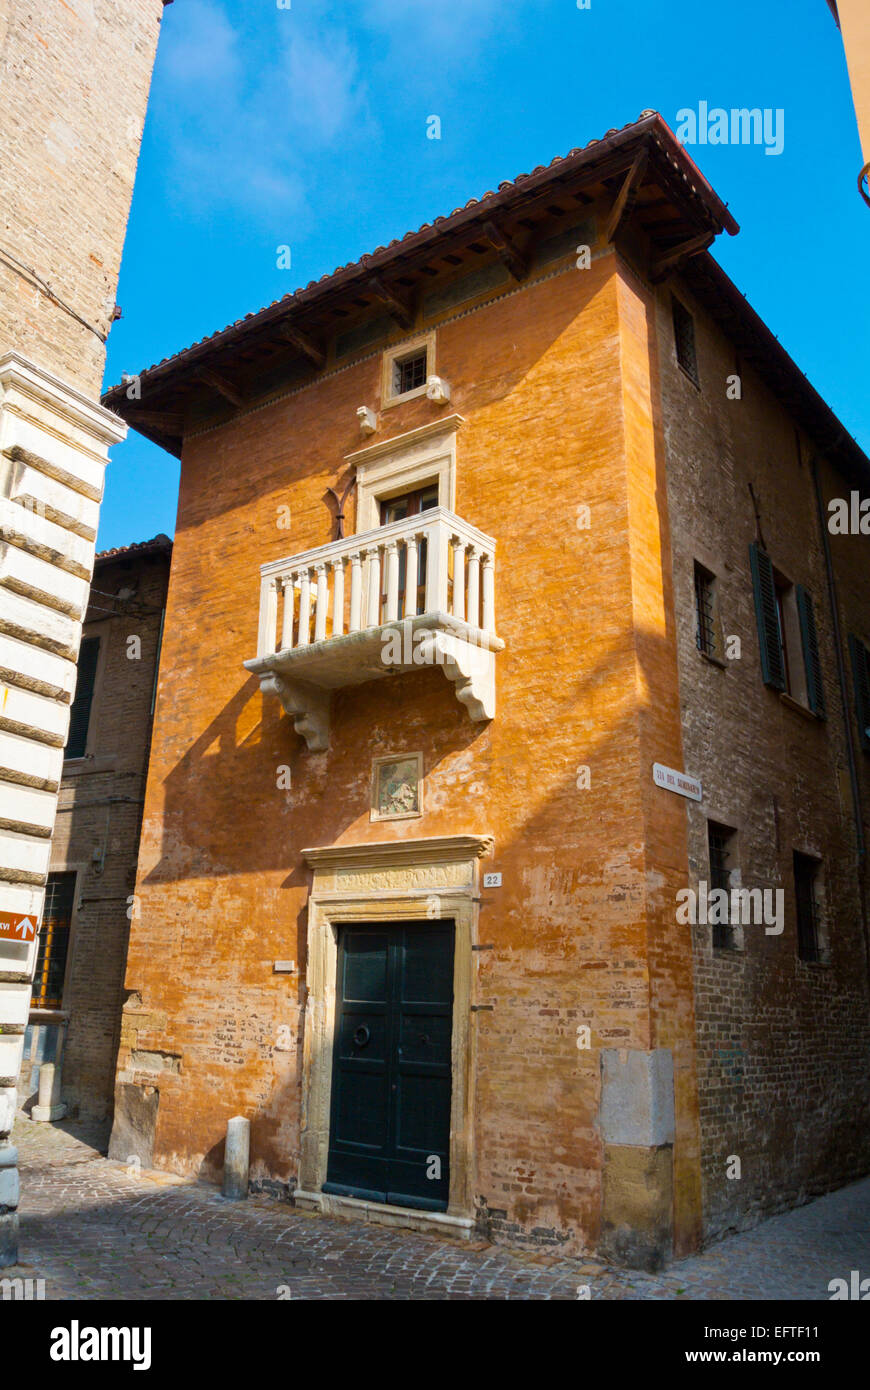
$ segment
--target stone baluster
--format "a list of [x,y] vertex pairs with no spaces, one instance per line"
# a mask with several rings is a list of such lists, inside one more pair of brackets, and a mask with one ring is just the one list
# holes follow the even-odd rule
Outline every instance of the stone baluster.
[[406,544],[406,583],[404,601],[404,617],[408,618],[416,616],[417,610],[418,564],[418,538],[416,534],[408,537]]
[[283,616],[281,646],[282,650],[293,649],[294,626],[295,584],[292,576],[284,576],[279,580],[283,593]]
[[472,545],[469,550],[467,569],[467,621],[475,627],[480,627],[480,550]]
[[316,583],[315,630],[314,639],[316,643],[326,640],[326,632],[328,601],[328,584],[327,571],[325,563],[315,565]]
[[261,580],[261,590],[258,637],[258,657],[271,655],[276,651],[278,598],[278,582],[273,576]]
[[309,570],[305,569],[299,574],[300,592],[300,605],[298,647],[308,646],[310,642],[311,583]]
[[492,555],[484,554],[483,559],[482,590],[483,594],[483,620],[482,625],[485,632],[495,633],[494,577],[494,563]]
[[368,568],[366,623],[367,627],[380,625],[380,573],[379,548],[375,546],[367,549],[366,553]]
[[453,616],[460,620],[465,620],[465,542],[459,537],[455,535],[450,539],[453,547],[453,593],[452,610]]
[[435,522],[426,531],[427,545],[426,613],[447,612],[448,566],[448,531],[442,522]]
[[395,622],[399,615],[399,554],[398,543],[394,540],[389,542],[386,547],[386,568],[387,574],[385,623]]
[[351,555],[350,611],[349,626],[349,632],[360,631],[362,624],[362,557],[358,551]]
[[333,574],[333,613],[332,636],[339,636],[343,635],[344,621],[344,561],[342,557],[332,562]]

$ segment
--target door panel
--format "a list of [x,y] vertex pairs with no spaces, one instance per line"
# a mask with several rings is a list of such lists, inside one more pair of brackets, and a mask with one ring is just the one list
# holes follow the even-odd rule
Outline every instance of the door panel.
[[452,922],[427,922],[388,927],[352,925],[340,928],[332,1104],[328,1174],[323,1190],[411,1207],[444,1210],[448,1200],[454,928]]

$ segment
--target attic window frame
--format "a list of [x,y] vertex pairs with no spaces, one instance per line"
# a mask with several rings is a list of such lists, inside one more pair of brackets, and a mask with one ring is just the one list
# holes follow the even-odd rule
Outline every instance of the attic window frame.
[[[435,373],[435,336],[434,332],[408,340],[389,349],[384,353],[382,383],[382,408],[386,408],[424,396],[427,392],[429,377]],[[425,354],[424,380],[420,385],[405,391],[396,390],[397,379],[401,379],[399,374],[403,365]]]
[[700,379],[698,367],[697,344],[694,316],[682,301],[672,294],[671,298],[672,318],[676,360],[679,367],[696,388],[700,391]]

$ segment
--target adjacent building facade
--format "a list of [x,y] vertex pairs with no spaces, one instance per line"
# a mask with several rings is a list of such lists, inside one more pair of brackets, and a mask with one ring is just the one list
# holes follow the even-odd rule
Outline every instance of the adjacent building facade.
[[18,1172],[11,1132],[51,850],[51,844],[82,624],[87,603],[108,448],[126,434],[126,426],[99,403],[106,337],[116,313],[115,290],[162,10],[162,0],[107,0],[96,6],[87,0],[37,7],[22,0],[0,0],[0,198],[4,210],[0,238],[0,1266],[17,1260]]
[[870,203],[870,188],[866,187],[870,160],[870,15],[863,0],[828,0],[829,7],[842,34],[865,163],[859,178],[859,188],[866,202]]
[[135,873],[172,541],[162,534],[151,540],[97,554],[78,660],[76,691],[71,710],[34,978],[18,1098],[33,1115],[39,1103],[41,1070],[45,1063],[53,1063],[56,1106],[72,1117],[100,1123],[111,1117],[129,927],[135,911]]
[[252,1180],[311,1208],[576,1253],[591,1249],[650,1268],[710,1237],[857,1176],[870,1168],[867,883],[870,607],[866,534],[829,530],[829,503],[868,496],[869,463],[709,254],[715,237],[738,226],[659,115],[641,120],[514,181],[140,374],[141,401],[114,388],[104,402],[182,459],[182,477],[129,952],[111,1154],[190,1174],[220,1175],[227,1119],[241,1113],[252,1120]]

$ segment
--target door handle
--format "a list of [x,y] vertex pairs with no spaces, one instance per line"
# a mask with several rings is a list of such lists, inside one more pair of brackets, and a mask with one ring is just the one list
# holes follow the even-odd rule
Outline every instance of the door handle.
[[353,1035],[353,1040],[356,1045],[360,1047],[366,1046],[370,1040],[370,1029],[365,1025],[360,1025],[355,1031]]

